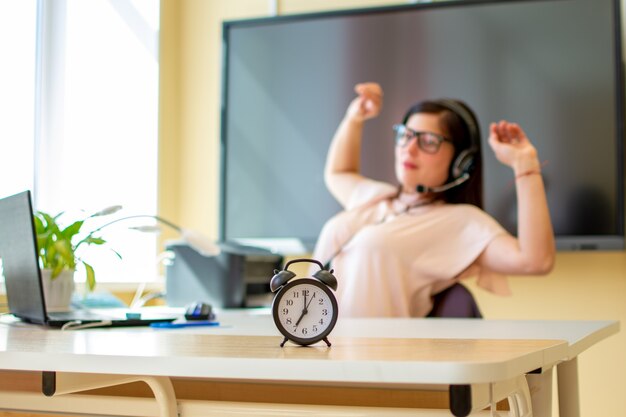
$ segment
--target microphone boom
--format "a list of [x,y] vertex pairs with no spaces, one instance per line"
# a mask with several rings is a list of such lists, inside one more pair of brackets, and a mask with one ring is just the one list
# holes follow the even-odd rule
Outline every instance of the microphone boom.
[[469,173],[465,173],[453,181],[452,181],[443,185],[434,187],[430,187],[420,184],[416,185],[416,191],[419,193],[424,193],[428,192],[435,193],[439,193],[443,192],[460,185],[467,181],[470,177]]

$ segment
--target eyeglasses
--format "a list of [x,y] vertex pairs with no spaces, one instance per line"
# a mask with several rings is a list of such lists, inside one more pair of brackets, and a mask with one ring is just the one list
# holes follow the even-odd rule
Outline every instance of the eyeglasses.
[[396,134],[395,137],[396,145],[400,147],[405,147],[410,143],[412,139],[417,138],[417,143],[419,148],[426,153],[433,154],[437,153],[441,145],[445,141],[451,143],[453,142],[451,140],[439,134],[431,132],[421,132],[415,131],[402,124],[397,124],[392,127]]

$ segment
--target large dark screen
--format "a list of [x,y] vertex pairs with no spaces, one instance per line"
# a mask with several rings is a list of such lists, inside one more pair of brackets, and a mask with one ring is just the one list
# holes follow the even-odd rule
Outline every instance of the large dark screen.
[[325,221],[340,209],[323,184],[323,169],[328,145],[352,97],[355,83],[376,80],[385,90],[385,106],[379,117],[366,123],[361,159],[365,175],[394,183],[392,127],[412,103],[425,98],[456,97],[470,104],[479,116],[483,136],[485,209],[510,231],[516,234],[516,202],[512,171],[498,163],[485,140],[489,122],[506,119],[520,123],[538,149],[541,160],[554,227],[560,249],[623,248],[621,41],[617,5],[613,0],[550,0],[534,1],[453,2],[224,23],[224,51],[222,135],[222,239],[296,239],[310,249]]

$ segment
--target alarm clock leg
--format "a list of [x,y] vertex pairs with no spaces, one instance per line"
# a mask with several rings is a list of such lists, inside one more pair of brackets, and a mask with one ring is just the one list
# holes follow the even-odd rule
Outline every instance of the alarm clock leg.
[[289,340],[288,339],[286,336],[280,345],[281,348],[284,347],[285,343]]
[[324,337],[323,340],[327,345],[329,348],[331,345],[331,344],[328,339],[329,338]]

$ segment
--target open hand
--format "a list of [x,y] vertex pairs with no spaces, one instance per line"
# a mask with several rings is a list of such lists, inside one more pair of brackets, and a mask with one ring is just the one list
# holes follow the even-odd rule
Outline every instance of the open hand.
[[525,133],[518,124],[502,120],[497,123],[491,123],[490,126],[489,144],[494,152],[497,159],[502,163],[508,166],[513,167],[519,159],[537,158],[537,154],[536,150]]
[[363,121],[378,116],[382,108],[383,98],[383,92],[381,86],[376,83],[360,83],[355,86],[355,92],[359,95],[350,104],[347,111],[347,117],[359,121]]

